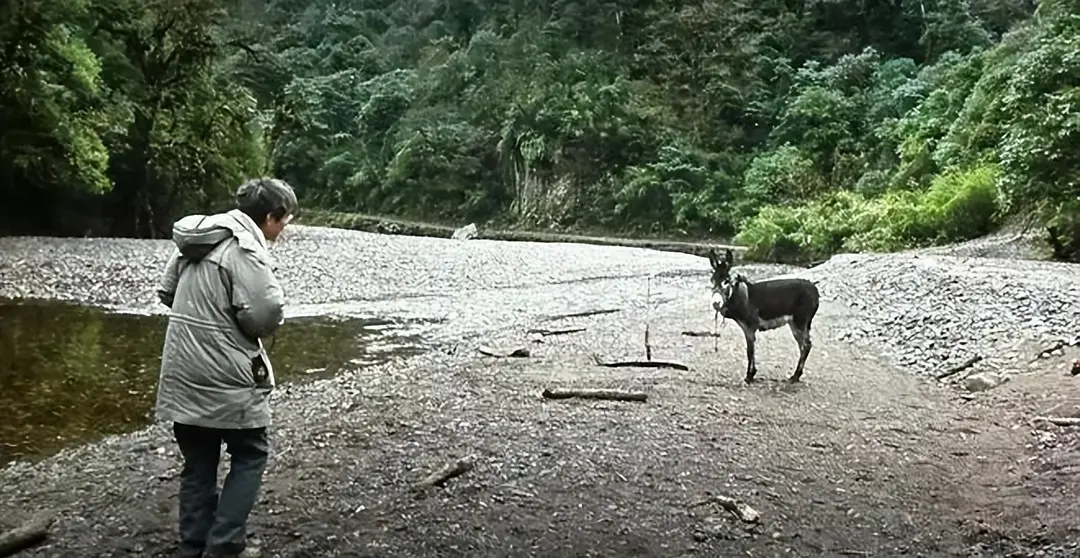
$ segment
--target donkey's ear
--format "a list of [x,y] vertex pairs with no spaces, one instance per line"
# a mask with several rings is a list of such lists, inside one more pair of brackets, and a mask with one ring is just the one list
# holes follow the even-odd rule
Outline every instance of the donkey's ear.
[[709,260],[710,264],[713,269],[717,268],[719,264],[719,257],[714,248],[710,248],[707,256]]
[[730,249],[726,249],[725,256],[725,260],[730,266],[733,262],[733,253]]

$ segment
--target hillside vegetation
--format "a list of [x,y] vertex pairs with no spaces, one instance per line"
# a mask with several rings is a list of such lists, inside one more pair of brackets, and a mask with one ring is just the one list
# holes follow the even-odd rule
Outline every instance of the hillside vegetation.
[[1057,257],[1080,260],[1080,0],[759,0],[685,2],[674,0],[6,0],[0,14],[0,231],[161,236],[179,214],[223,208],[236,185],[247,176],[272,173],[293,183],[308,207],[453,223],[480,221],[501,226],[675,236],[737,236],[753,258],[814,260],[841,250],[892,249],[966,239],[986,233],[1011,214],[1033,215],[1058,233]]

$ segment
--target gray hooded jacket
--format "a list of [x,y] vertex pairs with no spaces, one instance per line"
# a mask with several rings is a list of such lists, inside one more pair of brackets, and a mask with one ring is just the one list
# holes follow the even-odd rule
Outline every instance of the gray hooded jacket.
[[193,215],[182,218],[173,225],[173,240],[177,248],[168,263],[158,289],[159,300],[171,308],[163,349],[156,412],[158,419],[190,425],[226,429],[243,429],[265,427],[271,424],[269,397],[275,385],[273,370],[261,339],[275,331],[283,321],[284,294],[272,271],[272,265],[263,234],[248,216],[237,210],[210,216]]

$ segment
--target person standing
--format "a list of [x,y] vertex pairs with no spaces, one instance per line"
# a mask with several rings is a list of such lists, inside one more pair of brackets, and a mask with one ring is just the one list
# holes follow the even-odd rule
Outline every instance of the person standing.
[[[299,208],[293,188],[280,179],[264,178],[246,181],[236,192],[236,209],[216,215],[189,215],[175,222],[172,234],[176,249],[169,259],[156,294],[170,310],[163,348],[155,414],[159,420],[172,422],[175,439],[183,459],[179,493],[179,555],[187,558],[241,556],[246,551],[246,522],[259,494],[270,448],[267,431],[271,423],[270,395],[275,385],[273,369],[262,341],[284,322],[284,293],[273,271],[267,243],[275,241]],[[223,442],[231,458],[231,467],[218,494],[218,470]]]

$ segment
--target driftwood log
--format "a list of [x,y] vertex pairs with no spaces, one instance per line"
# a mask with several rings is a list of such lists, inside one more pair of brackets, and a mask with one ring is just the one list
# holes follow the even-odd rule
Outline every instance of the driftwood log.
[[609,389],[552,389],[548,388],[542,392],[542,396],[546,399],[553,399],[557,400],[574,398],[587,399],[617,401],[632,401],[643,402],[647,401],[647,394],[643,392],[632,392]]
[[434,486],[441,487],[449,480],[459,476],[469,471],[474,467],[475,461],[475,457],[470,455],[448,463],[438,470],[417,482],[413,486],[414,491]]
[[9,556],[38,544],[47,538],[49,530],[55,521],[55,516],[42,514],[13,529],[0,534],[0,557]]

